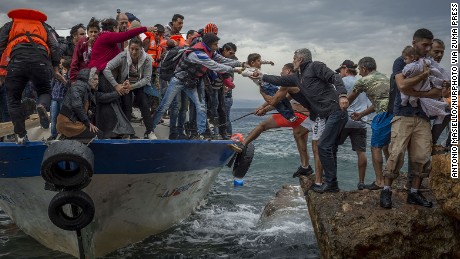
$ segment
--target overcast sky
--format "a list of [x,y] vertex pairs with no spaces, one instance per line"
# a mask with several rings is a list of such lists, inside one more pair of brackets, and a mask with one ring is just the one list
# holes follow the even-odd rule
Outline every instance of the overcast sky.
[[[411,42],[413,33],[420,28],[430,29],[436,38],[442,39],[447,44],[447,51],[442,62],[445,67],[449,66],[450,46],[450,1],[442,0],[437,1],[427,0],[389,0],[385,1],[367,0],[336,1],[332,0],[313,1],[303,0],[255,0],[251,1],[235,0],[228,1],[212,0],[190,1],[180,0],[145,0],[123,1],[117,4],[109,0],[80,0],[72,1],[50,0],[35,1],[16,0],[2,2],[0,9],[0,25],[10,20],[6,14],[10,9],[21,8],[38,9],[48,15],[48,23],[57,29],[68,28],[79,23],[87,24],[91,17],[102,18],[115,17],[117,8],[135,14],[141,21],[143,25],[152,26],[158,23],[165,24],[170,21],[174,13],[179,13],[185,16],[183,31],[202,28],[209,22],[217,24],[219,28],[220,46],[229,41],[235,43],[238,48],[237,55],[240,60],[246,60],[248,54],[256,52],[262,55],[263,59],[275,61],[275,66],[266,65],[263,69],[266,73],[278,74],[285,63],[292,62],[293,52],[299,48],[307,48],[312,51],[313,59],[323,62],[332,69],[336,69],[345,59],[350,59],[356,63],[364,56],[370,56],[376,59],[378,71],[390,75],[393,62],[400,54],[403,48]],[[236,75],[234,97],[240,99],[261,99],[257,88],[249,79]]]

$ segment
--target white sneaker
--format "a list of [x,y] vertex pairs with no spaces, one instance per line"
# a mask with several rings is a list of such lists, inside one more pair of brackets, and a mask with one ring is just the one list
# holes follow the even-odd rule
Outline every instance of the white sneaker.
[[158,139],[157,138],[154,132],[152,131],[149,133],[146,132],[144,135],[144,139],[154,140]]
[[22,138],[18,136],[20,135],[16,134],[16,143],[20,145],[24,144],[29,141],[28,140],[28,138],[26,134],[23,138],[22,136]]

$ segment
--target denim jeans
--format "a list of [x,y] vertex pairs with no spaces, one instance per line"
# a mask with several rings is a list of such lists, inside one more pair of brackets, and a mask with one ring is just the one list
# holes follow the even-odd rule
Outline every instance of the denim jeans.
[[[160,90],[159,88],[160,96],[161,96],[160,99],[163,99],[166,93],[168,86],[169,82],[161,79],[159,79],[160,85]],[[153,83],[151,84],[154,86],[156,86]]]
[[57,137],[58,133],[56,127],[58,114],[59,114],[63,101],[64,100],[52,100],[51,103],[50,111],[51,127],[51,136],[53,137]]
[[231,122],[230,117],[231,108],[233,104],[233,98],[231,97],[225,97],[225,106],[227,122],[227,134],[233,135],[231,134],[233,134],[232,130],[232,126]]
[[224,88],[222,87],[218,89],[213,89],[212,92],[211,101],[212,99],[212,105],[211,109],[214,117],[214,120],[217,121],[219,126],[214,128],[214,134],[217,134],[217,130],[218,130],[220,135],[226,135],[227,133],[227,116],[225,104],[225,97]]
[[176,96],[171,105],[170,114],[170,133],[180,134],[184,134],[184,126],[186,118],[186,114],[188,110],[188,98],[185,92],[181,90],[181,93]]
[[7,122],[11,121],[9,114],[7,100],[6,90],[6,86],[4,85],[2,86],[0,86],[0,122]]
[[183,85],[181,81],[177,78],[173,77],[169,83],[169,85],[157,111],[153,119],[153,124],[154,130],[161,119],[161,118],[167,109],[168,109],[175,98],[180,92],[180,91],[184,91],[186,94],[195,105],[195,109],[197,114],[197,118],[198,134],[204,134],[206,127],[206,106],[204,98],[199,98],[198,92],[202,89],[201,87],[195,88],[189,88]]
[[338,141],[340,134],[346,123],[348,119],[348,112],[346,111],[338,110],[331,113],[326,119],[326,123],[325,128],[318,142],[318,151],[320,160],[324,170],[324,180],[326,184],[333,185],[337,185],[337,157]]

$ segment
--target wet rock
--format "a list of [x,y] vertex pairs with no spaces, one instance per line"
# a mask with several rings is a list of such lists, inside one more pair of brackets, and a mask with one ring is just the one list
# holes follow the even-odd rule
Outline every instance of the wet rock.
[[430,174],[430,187],[438,203],[444,212],[460,221],[460,179],[455,179],[451,177],[451,167],[450,154],[442,154],[440,155],[434,155],[432,158],[432,170]]
[[[434,208],[426,208],[406,203],[407,193],[402,187],[405,182],[404,178],[400,177],[393,189],[393,209],[380,209],[379,202],[380,191],[369,191],[369,190],[319,194],[309,191],[306,198],[312,223],[321,253],[322,258],[455,258],[457,252],[456,247],[460,247],[460,222],[445,214],[431,192],[424,192],[425,197],[434,202]],[[302,188],[306,188],[312,179],[301,178]]]
[[284,209],[291,207],[294,207],[298,205],[297,199],[304,196],[302,190],[299,186],[287,185],[283,185],[281,189],[277,192],[274,198],[268,202],[266,206],[265,206],[261,215],[261,218],[269,217],[278,211]]

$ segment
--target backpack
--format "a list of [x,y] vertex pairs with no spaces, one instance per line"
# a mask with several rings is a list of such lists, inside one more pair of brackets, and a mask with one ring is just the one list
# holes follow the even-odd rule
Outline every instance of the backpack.
[[170,81],[174,74],[174,72],[182,56],[186,49],[187,48],[182,48],[176,47],[174,48],[169,50],[165,53],[164,57],[161,62],[160,67],[160,72],[159,74],[161,79],[165,81]]

